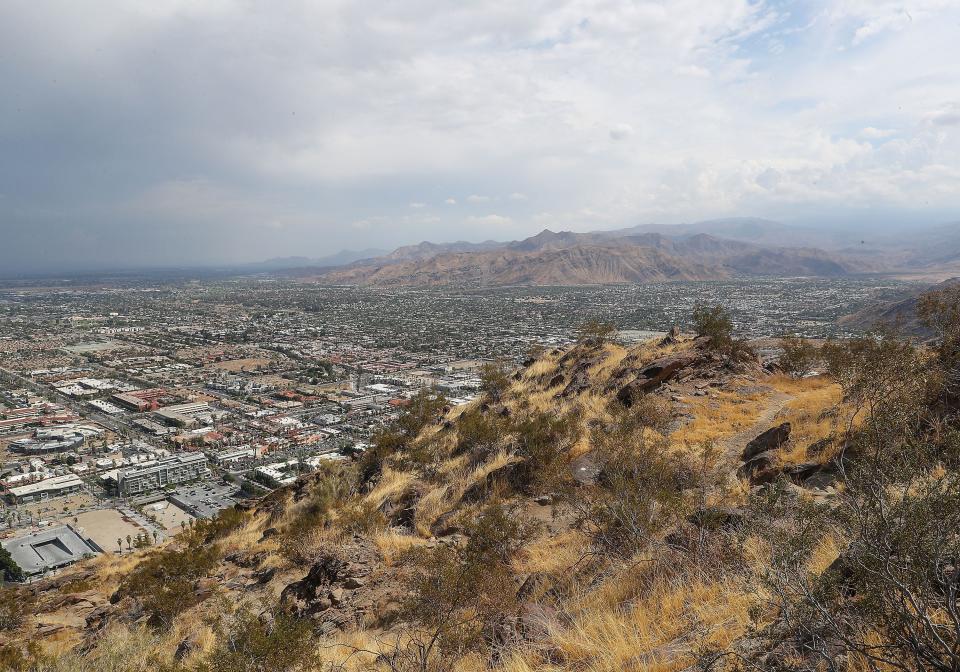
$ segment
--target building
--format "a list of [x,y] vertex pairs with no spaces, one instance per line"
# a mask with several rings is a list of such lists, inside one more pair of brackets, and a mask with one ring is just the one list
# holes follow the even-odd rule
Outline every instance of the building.
[[80,560],[104,552],[94,541],[83,537],[69,524],[49,528],[39,532],[7,541],[3,543],[3,548],[9,552],[13,559],[29,578],[41,576],[47,572],[69,566]]
[[201,423],[196,416],[207,414],[210,410],[209,405],[205,402],[194,402],[174,405],[155,411],[155,415],[169,424],[187,428],[196,426]]
[[79,491],[83,488],[83,481],[75,474],[67,474],[19,486],[9,487],[6,494],[8,501],[12,504],[21,504],[44,500],[69,494]]
[[123,496],[139,495],[154,490],[208,476],[207,459],[205,455],[199,452],[179,454],[164,458],[150,464],[145,464],[134,468],[121,470],[117,476],[118,489]]

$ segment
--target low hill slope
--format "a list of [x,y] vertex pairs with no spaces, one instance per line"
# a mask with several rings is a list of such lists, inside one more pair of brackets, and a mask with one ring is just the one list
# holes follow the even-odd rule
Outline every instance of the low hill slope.
[[[587,342],[534,356],[518,372],[489,371],[486,397],[469,405],[446,410],[426,396],[416,398],[405,416],[384,432],[359,464],[316,472],[246,507],[189,530],[165,547],[93,560],[52,579],[19,589],[18,602],[29,606],[0,633],[8,658],[29,642],[51,656],[43,669],[231,669],[234,642],[269,648],[267,669],[288,669],[277,651],[292,650],[315,669],[406,670],[428,658],[428,669],[502,669],[681,670],[696,661],[698,640],[723,649],[772,620],[760,590],[767,541],[736,522],[744,517],[751,486],[781,479],[797,498],[829,498],[834,482],[835,430],[844,419],[835,413],[839,389],[823,377],[797,381],[768,372],[756,359],[734,361],[710,348],[709,340],[673,337],[628,348],[610,343]],[[778,437],[745,456],[750,441],[786,423]],[[826,545],[820,562],[829,563],[837,552]]]

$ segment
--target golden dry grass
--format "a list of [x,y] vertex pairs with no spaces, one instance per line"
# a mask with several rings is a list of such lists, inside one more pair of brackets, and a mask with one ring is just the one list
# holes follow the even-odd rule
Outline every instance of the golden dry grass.
[[708,397],[691,397],[689,412],[694,416],[692,420],[673,433],[670,438],[674,444],[702,444],[723,439],[750,427],[757,422],[766,406],[770,394],[754,391],[749,392],[736,388],[728,390],[713,390]]
[[420,537],[402,532],[392,528],[387,530],[376,533],[373,537],[373,541],[383,556],[384,562],[387,566],[392,566],[397,558],[403,553],[415,547],[421,546],[426,542]]

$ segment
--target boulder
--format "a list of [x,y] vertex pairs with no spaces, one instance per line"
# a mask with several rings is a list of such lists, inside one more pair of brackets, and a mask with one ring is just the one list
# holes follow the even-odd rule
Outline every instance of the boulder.
[[774,460],[772,456],[768,453],[764,452],[755,456],[741,465],[736,474],[741,478],[748,479],[750,483],[756,485],[770,482],[774,480],[778,473],[773,464]]
[[617,394],[617,398],[625,407],[630,407],[644,395],[654,390],[666,382],[674,378],[680,371],[693,365],[701,359],[701,354],[694,350],[690,350],[663,357],[652,362],[641,369],[634,380],[622,388]]
[[789,440],[791,429],[791,423],[787,422],[767,430],[748,443],[742,454],[741,459],[746,462],[761,454],[771,450],[778,449]]

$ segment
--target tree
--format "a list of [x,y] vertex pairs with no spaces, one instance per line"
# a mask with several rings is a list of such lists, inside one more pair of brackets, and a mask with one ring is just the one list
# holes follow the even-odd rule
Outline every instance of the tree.
[[126,538],[128,549],[128,550],[132,550],[132,544],[131,546],[132,539],[131,535],[127,533]]
[[118,538],[117,541],[120,554],[122,555],[122,546],[123,542],[122,538]]
[[3,573],[4,580],[19,582],[24,580],[25,576],[23,571],[12,557],[8,550],[0,547],[0,569]]

